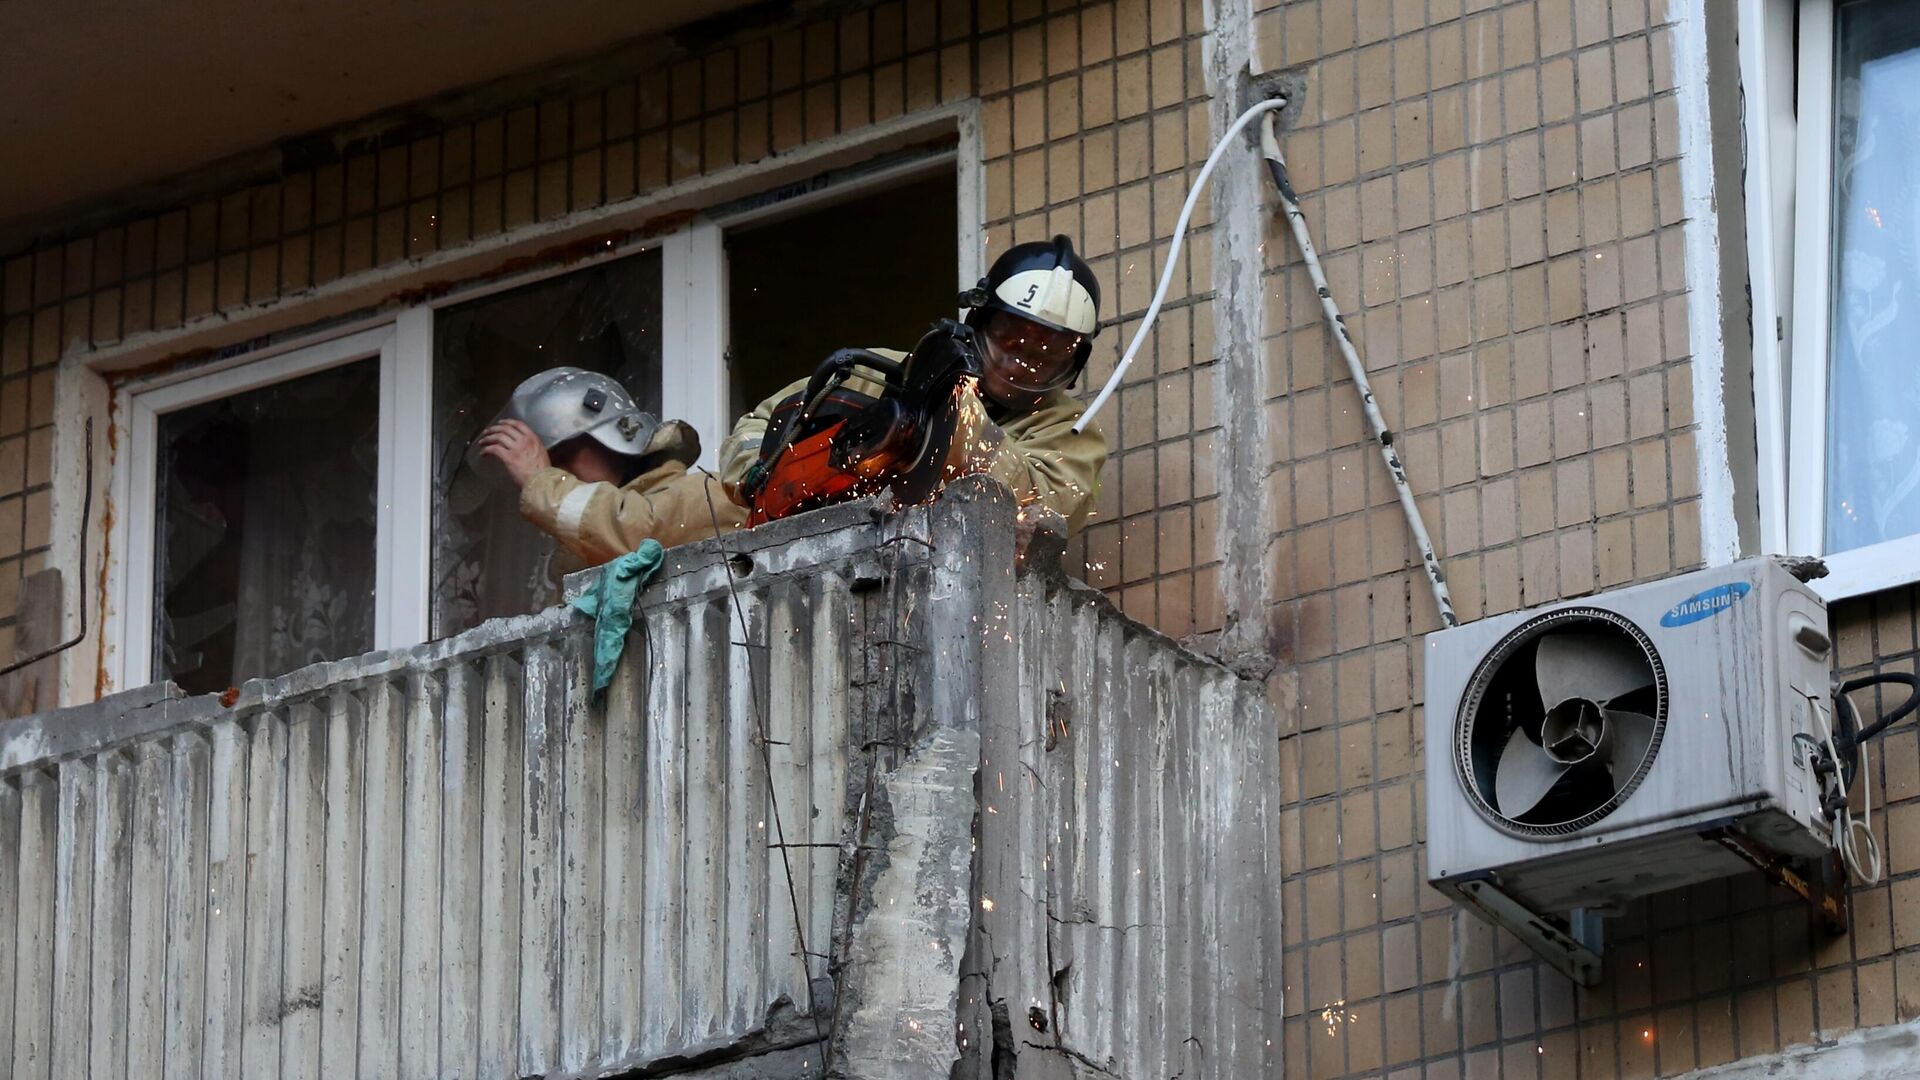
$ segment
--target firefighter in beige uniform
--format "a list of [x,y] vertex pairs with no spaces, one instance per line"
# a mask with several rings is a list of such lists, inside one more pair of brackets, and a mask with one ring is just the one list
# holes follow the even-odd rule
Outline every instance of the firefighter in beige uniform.
[[[986,277],[960,298],[980,342],[983,373],[975,393],[966,393],[948,464],[951,475],[983,472],[1005,483],[1025,507],[1049,510],[1064,519],[1069,532],[1078,532],[1093,508],[1109,445],[1096,425],[1073,431],[1085,408],[1065,392],[1085,366],[1097,324],[1099,287],[1092,271],[1063,235],[1050,242],[1019,244],[1000,256]],[[769,421],[782,402],[804,392],[807,380],[799,380],[768,399],[739,421],[720,451],[721,479],[736,500],[748,471],[758,460]],[[880,373],[861,368],[845,388],[875,398],[883,391]],[[876,348],[875,353],[896,361],[905,354]]]
[[659,421],[639,409],[625,389],[610,377],[564,366],[539,373],[522,383],[497,421],[477,438],[471,451],[479,461],[498,465],[518,489],[521,515],[556,539],[585,566],[598,565],[634,550],[648,537],[668,548],[743,527],[747,516],[707,474],[688,471],[701,452],[697,432],[680,420]]

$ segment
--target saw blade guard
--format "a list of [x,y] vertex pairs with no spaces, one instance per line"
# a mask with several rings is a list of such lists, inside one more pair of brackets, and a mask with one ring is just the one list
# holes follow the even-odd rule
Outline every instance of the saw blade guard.
[[[821,365],[771,444],[749,485],[753,524],[891,489],[897,501],[906,506],[929,499],[945,477],[945,464],[958,423],[958,394],[971,392],[981,367],[973,329],[948,319],[939,321],[900,364],[870,362],[883,359],[861,350],[845,350]],[[825,425],[818,414],[858,366],[877,370],[886,378],[883,394],[844,420]]]

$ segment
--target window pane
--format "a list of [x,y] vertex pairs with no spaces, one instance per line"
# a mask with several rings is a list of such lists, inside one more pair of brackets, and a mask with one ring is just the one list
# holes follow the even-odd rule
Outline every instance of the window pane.
[[1827,551],[1843,551],[1920,532],[1920,354],[1914,350],[1920,341],[1920,3],[1913,0],[1862,0],[1839,9],[1834,168],[1835,271],[1828,426]]
[[161,592],[155,617],[155,678],[169,678],[193,693],[215,692],[250,678],[282,674],[307,664],[364,653],[373,647],[379,384],[379,361],[370,359],[163,415],[157,425],[160,462],[155,571]]
[[[746,411],[795,380],[806,377],[835,350],[846,347],[910,348],[937,318],[953,315],[958,291],[954,246],[957,233],[957,183],[955,173],[945,172],[792,217],[728,233],[731,398],[738,413]],[[832,271],[835,294],[860,298],[858,303],[823,303],[819,288],[800,286],[792,268],[817,260],[819,253],[843,248],[850,237],[884,237],[885,257],[834,260]]]
[[535,611],[559,601],[558,572],[571,567],[552,540],[519,516],[516,493],[490,486],[464,465],[468,444],[503,406],[512,390],[525,378],[547,368],[566,365],[602,372],[620,380],[644,410],[658,414],[660,397],[661,256],[654,250],[443,310],[435,323],[434,412],[435,478],[432,605],[434,637],[446,637],[493,617]]

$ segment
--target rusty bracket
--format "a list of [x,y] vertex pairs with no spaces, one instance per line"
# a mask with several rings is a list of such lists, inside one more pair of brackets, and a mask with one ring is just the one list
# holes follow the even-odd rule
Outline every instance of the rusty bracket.
[[1735,828],[1729,826],[1708,830],[1703,836],[1720,844],[1762,872],[1770,879],[1799,895],[1816,912],[1827,934],[1838,937],[1847,934],[1849,922],[1845,871],[1836,852],[1830,852],[1820,861],[1817,871],[1808,874],[1806,868],[1788,857],[1776,854]]
[[1533,911],[1507,892],[1491,873],[1482,873],[1438,884],[1442,890],[1470,906],[1494,925],[1505,928],[1526,944],[1539,956],[1575,983],[1588,987],[1597,986],[1604,972],[1601,952],[1588,943],[1599,944],[1599,937],[1590,924],[1598,921],[1598,917],[1582,913],[1578,926],[1570,927],[1562,921]]

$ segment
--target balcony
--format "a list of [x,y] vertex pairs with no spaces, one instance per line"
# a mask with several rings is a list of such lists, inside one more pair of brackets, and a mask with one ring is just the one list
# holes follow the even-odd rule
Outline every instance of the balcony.
[[1043,537],[1016,574],[1014,514],[1002,488],[971,480],[932,505],[886,517],[865,503],[843,506],[673,552],[646,592],[612,686],[592,694],[590,623],[563,608],[486,624],[452,639],[305,669],[221,696],[184,697],[163,684],[0,728],[0,937],[0,1058],[15,1076],[1004,1076],[1277,1077],[1281,1007],[1276,738],[1263,691],[1131,620],[1048,564]]

